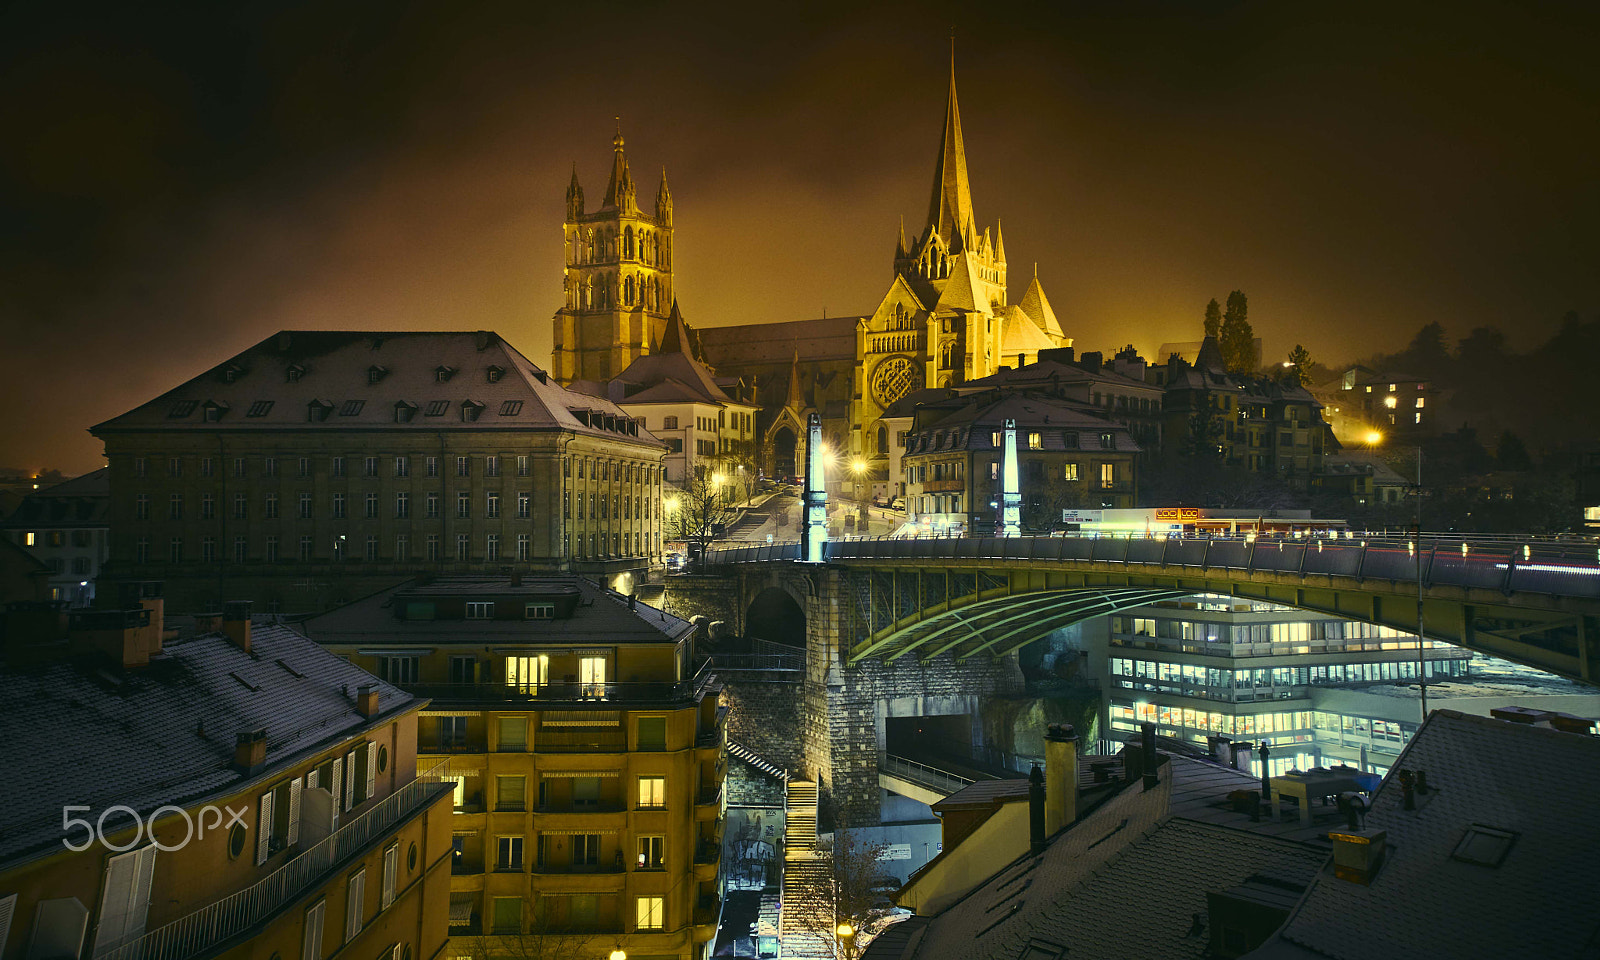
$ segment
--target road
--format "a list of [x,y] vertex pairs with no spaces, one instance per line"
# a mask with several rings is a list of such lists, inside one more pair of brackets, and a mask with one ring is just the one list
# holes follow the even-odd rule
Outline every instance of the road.
[[[746,509],[743,519],[732,528],[722,542],[766,542],[770,535],[773,541],[798,540],[800,535],[800,502],[798,493],[781,490],[769,495],[758,495],[752,506]],[[862,533],[877,536],[890,534],[904,522],[904,512],[868,506],[869,530],[845,529],[844,519],[858,509],[855,503],[848,501],[829,501],[829,515],[830,536]]]

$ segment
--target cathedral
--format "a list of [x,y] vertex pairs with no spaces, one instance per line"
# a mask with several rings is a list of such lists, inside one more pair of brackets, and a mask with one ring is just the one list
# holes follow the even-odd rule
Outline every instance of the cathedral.
[[672,207],[664,173],[653,218],[639,212],[619,132],[605,204],[586,215],[576,173],[567,194],[565,306],[555,315],[554,375],[563,382],[614,379],[636,359],[670,347],[712,370],[718,382],[747,391],[760,410],[755,429],[761,467],[770,476],[796,473],[808,414],[819,413],[831,453],[868,460],[879,472],[896,439],[881,418],[890,406],[919,389],[965,383],[1036,360],[1040,351],[1071,345],[1034,273],[1018,300],[1008,297],[1008,261],[1000,225],[980,227],[974,213],[952,61],[947,103],[926,222],[912,239],[901,223],[889,288],[872,314],[687,329],[687,337],[667,337],[667,318],[672,315]]

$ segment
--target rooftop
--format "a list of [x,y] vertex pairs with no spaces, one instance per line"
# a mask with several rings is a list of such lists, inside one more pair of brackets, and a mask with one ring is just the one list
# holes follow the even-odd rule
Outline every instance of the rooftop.
[[[62,762],[61,753],[47,749],[10,751],[13,782],[29,787],[9,792],[0,809],[0,862],[18,863],[59,849],[64,804],[85,804],[98,813],[118,803],[146,813],[168,803],[185,806],[239,790],[262,775],[248,776],[231,765],[239,731],[265,728],[269,770],[349,737],[375,723],[356,712],[355,697],[359,685],[376,684],[384,717],[413,705],[414,698],[317,646],[286,627],[257,623],[252,630],[252,654],[215,633],[169,642],[146,668],[119,673],[84,661],[55,661],[27,667],[0,667],[0,691],[7,703],[28,705],[0,715],[0,742],[39,745],[42,730],[51,744],[68,745],[93,762]],[[126,825],[113,815],[106,823],[113,830]]]
[[13,513],[0,524],[8,528],[66,528],[109,525],[109,469],[103,468],[25,496]]

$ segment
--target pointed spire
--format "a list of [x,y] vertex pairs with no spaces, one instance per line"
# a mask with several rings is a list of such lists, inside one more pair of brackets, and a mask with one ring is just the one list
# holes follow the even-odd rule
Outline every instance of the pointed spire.
[[947,108],[929,213],[929,223],[951,247],[965,240],[973,220],[971,196],[957,98],[955,79],[954,39],[952,34],[950,75]]
[[690,337],[675,298],[674,299],[658,353],[666,354],[673,353],[682,353],[692,356],[691,347],[693,341]]
[[805,405],[803,391],[801,385],[798,349],[796,345],[793,355],[785,406],[797,409],[803,409]]
[[1006,260],[1003,238],[1003,231],[1000,220],[997,218],[995,237],[995,259],[1000,263],[1004,264]]
[[618,127],[613,140],[614,150],[614,164],[604,203],[608,207],[615,207],[626,212],[636,212],[636,189],[629,170],[624,151],[624,139],[620,131],[620,118],[617,117]]
[[663,224],[671,224],[673,203],[668,183],[665,167],[663,167],[656,202],[656,208],[657,220]]
[[583,192],[577,176],[575,160],[573,164],[571,180],[566,195],[568,211],[568,219],[572,220],[582,216],[584,209],[584,203]]
[[909,258],[910,254],[910,249],[907,240],[905,230],[904,219],[903,214],[900,219],[899,233],[895,256],[897,260]]

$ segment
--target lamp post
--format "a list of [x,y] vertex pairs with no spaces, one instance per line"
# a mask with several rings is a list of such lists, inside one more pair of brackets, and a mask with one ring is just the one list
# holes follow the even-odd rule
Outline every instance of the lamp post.
[[853,460],[851,465],[854,481],[854,498],[857,502],[858,514],[858,527],[863,534],[867,532],[870,524],[869,513],[862,496],[862,479],[868,463],[863,459],[858,457]]
[[627,954],[619,944],[618,946],[609,953],[608,960],[627,960]]
[[835,931],[838,945],[838,956],[843,960],[854,960],[855,956],[854,949],[854,942],[855,930],[849,921],[841,921],[837,926]]

